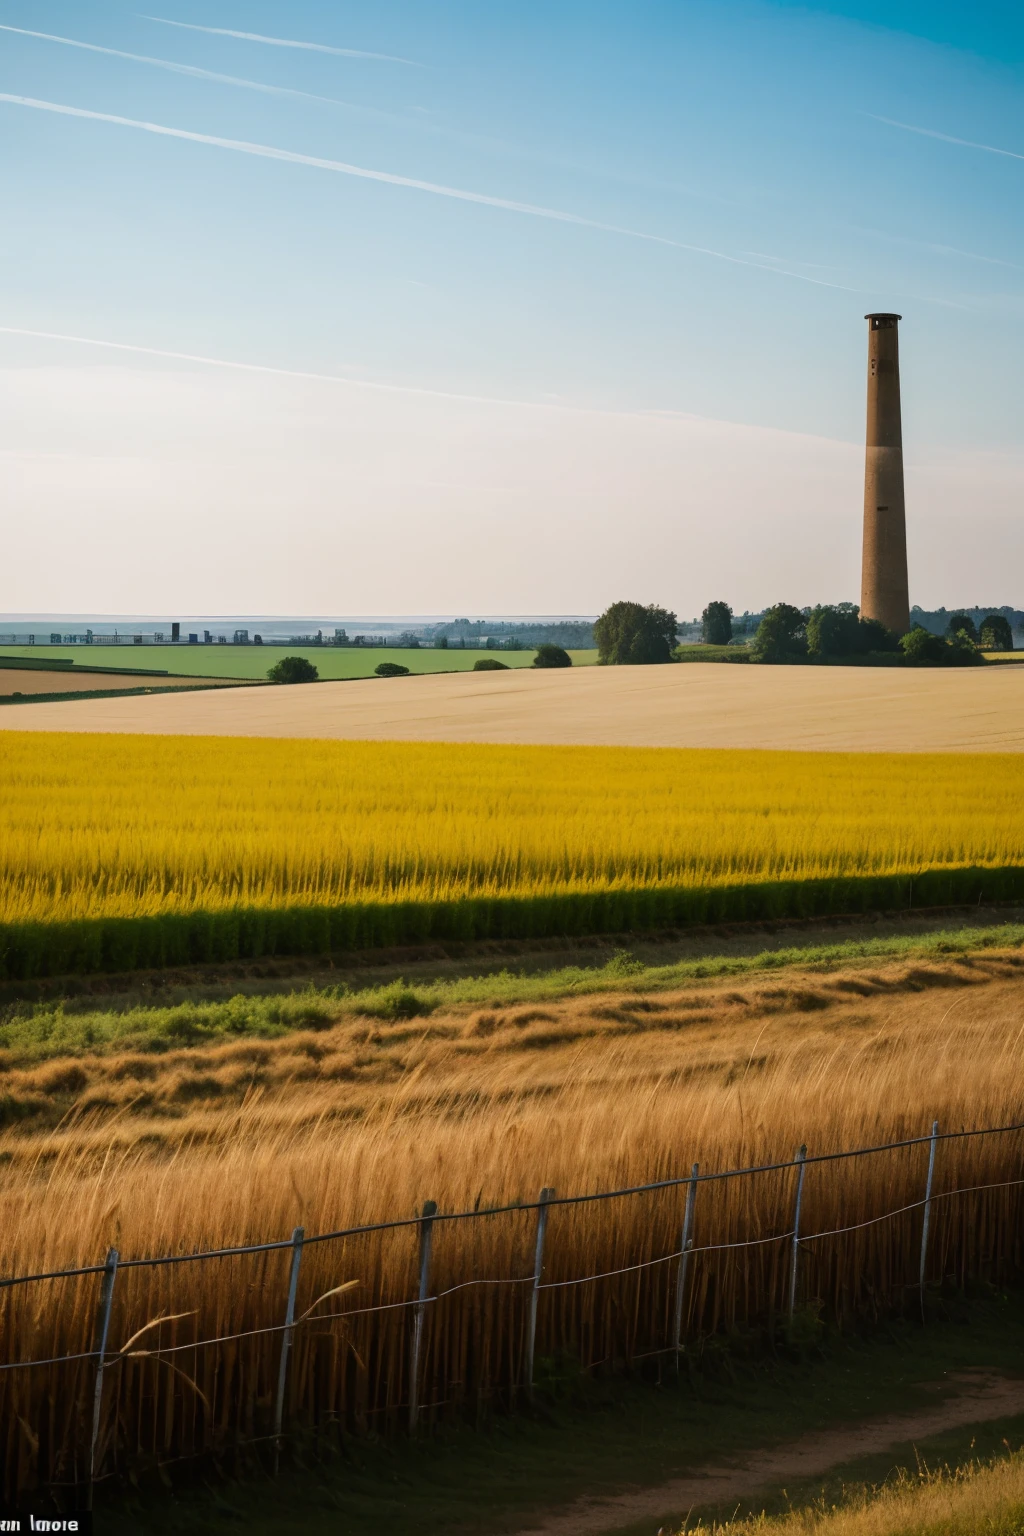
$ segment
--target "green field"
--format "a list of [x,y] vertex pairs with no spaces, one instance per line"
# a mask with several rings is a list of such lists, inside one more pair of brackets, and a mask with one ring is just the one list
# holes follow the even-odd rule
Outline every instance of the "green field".
[[[497,652],[478,649],[402,649],[391,647],[346,648],[269,645],[187,645],[105,646],[95,645],[15,647],[0,656],[0,666],[5,659],[41,661],[71,660],[79,666],[143,668],[187,676],[264,678],[269,667],[286,655],[305,656],[317,666],[321,679],[333,680],[369,677],[382,661],[398,662],[416,674],[471,670],[478,659],[491,657],[513,667],[531,666],[536,650]],[[597,650],[570,651],[574,665],[596,664]]]

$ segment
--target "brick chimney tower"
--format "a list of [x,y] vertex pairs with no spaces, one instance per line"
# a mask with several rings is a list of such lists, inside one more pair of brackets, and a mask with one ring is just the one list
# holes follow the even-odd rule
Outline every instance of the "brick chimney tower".
[[898,339],[899,315],[887,313],[868,314],[868,364],[866,452],[865,465],[861,617],[877,619],[899,635],[910,629],[906,537]]

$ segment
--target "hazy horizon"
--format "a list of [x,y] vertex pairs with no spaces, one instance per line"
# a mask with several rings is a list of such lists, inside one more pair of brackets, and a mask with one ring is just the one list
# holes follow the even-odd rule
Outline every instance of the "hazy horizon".
[[695,614],[711,596],[754,611],[776,601],[855,601],[859,588],[867,310],[900,311],[911,602],[950,608],[964,591],[995,591],[1024,561],[1024,451],[1018,422],[1023,370],[1024,13],[936,9],[916,0],[732,0],[479,8],[455,0],[431,11],[397,0],[366,8],[311,0],[229,0],[146,18],[100,0],[0,0],[0,171],[8,230],[0,321],[0,502],[6,511],[0,611],[315,611],[490,611],[599,610],[623,596]]

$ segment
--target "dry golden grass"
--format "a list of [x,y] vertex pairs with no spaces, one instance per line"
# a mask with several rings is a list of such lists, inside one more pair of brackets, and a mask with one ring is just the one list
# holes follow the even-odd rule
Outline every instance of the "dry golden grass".
[[0,712],[0,728],[54,731],[428,741],[788,749],[832,751],[1024,751],[1024,667],[1008,665],[956,670],[741,666],[585,667],[563,671],[441,675],[228,692],[34,705],[31,711]]
[[[814,1154],[926,1132],[935,1116],[946,1130],[1015,1121],[1024,1095],[1019,952],[705,985],[647,997],[630,993],[486,1013],[465,1008],[399,1024],[350,1019],[332,1029],[194,1051],[83,1057],[6,1073],[9,1095],[47,1099],[68,1111],[60,1127],[36,1134],[10,1126],[0,1146],[7,1159],[0,1201],[8,1273],[99,1261],[109,1242],[129,1256],[243,1243],[412,1215],[429,1196],[445,1211],[531,1200],[545,1183],[564,1195],[681,1175],[696,1158],[707,1171],[786,1157],[803,1141]],[[111,1371],[102,1448],[107,1468],[266,1434],[280,1335],[273,1333],[214,1348],[118,1362]],[[278,1254],[121,1272],[114,1297],[113,1350],[155,1317],[188,1313],[145,1336],[150,1349],[280,1325],[288,1259]],[[382,1428],[405,1412],[410,1314],[401,1309],[301,1324],[290,1377],[290,1416]],[[427,1404],[508,1400],[522,1379],[526,1286],[475,1284],[428,1308],[424,1385]],[[538,1355],[568,1354],[588,1365],[638,1358],[669,1344],[675,1264],[661,1262],[636,1273],[541,1295]],[[684,1192],[673,1191],[553,1211],[549,1229],[547,1281],[565,1280],[656,1259],[677,1250]],[[79,1476],[92,1365],[86,1363],[0,1378],[10,1480]],[[916,1276],[919,1211],[807,1247],[801,1297],[842,1316],[899,1305]],[[306,1247],[298,1310],[341,1283],[359,1282],[314,1315],[403,1302],[415,1293],[415,1228]],[[785,1244],[695,1257],[687,1314],[688,1340],[728,1327],[762,1328],[784,1301]],[[927,1151],[916,1149],[810,1169],[803,1226],[808,1233],[877,1216],[921,1197]],[[935,1204],[931,1276],[997,1275],[1018,1262],[1021,1200],[1014,1188]],[[95,1278],[3,1292],[6,1347],[20,1359],[90,1348],[96,1289]],[[432,1288],[527,1275],[532,1268],[532,1212],[437,1226]],[[696,1247],[788,1230],[794,1182],[789,1172],[700,1187]],[[941,1145],[936,1190],[1021,1177],[1024,1141],[1017,1135]]]
[[[386,1122],[401,1129],[424,1119],[439,1130],[454,1122],[460,1140],[483,1121],[521,1126],[523,1114],[543,1105],[543,1124],[595,1117],[602,1126],[609,1110],[601,1096],[646,1091],[663,1098],[685,1091],[687,1124],[693,1126],[694,1094],[717,1124],[721,1107],[707,1102],[713,1089],[724,1091],[740,1115],[750,1093],[777,1101],[781,1079],[812,1097],[819,1117],[819,1087],[827,1082],[838,1103],[847,1102],[840,1064],[878,1057],[908,1079],[940,1015],[944,1025],[932,1090],[945,1099],[949,1054],[962,1040],[945,1034],[983,1001],[986,1010],[1004,1001],[1011,1015],[1024,957],[1017,949],[936,960],[902,960],[826,973],[791,970],[739,980],[702,982],[649,994],[631,990],[501,1007],[460,1006],[397,1022],[340,1013],[334,1026],[294,1030],[277,1039],[251,1039],[171,1048],[163,1036],[151,1048],[83,1050],[38,1064],[0,1055],[0,1081],[8,1108],[0,1149],[10,1166],[46,1165],[92,1151],[98,1156],[147,1149],[216,1148],[219,1156],[244,1121],[248,1140],[295,1134],[330,1123],[363,1142]],[[618,1167],[604,1155],[592,1170],[573,1169],[572,1190],[662,1176],[661,1162],[651,1162],[651,1140],[630,1130],[629,1160]],[[760,1116],[767,1141],[733,1143],[736,1157],[787,1155],[775,1113]],[[530,1186],[511,1185],[499,1159],[489,1200],[531,1198]],[[446,1165],[443,1195],[447,1209],[473,1198],[477,1185],[458,1186]],[[842,1112],[852,1134],[863,1121],[861,1095]],[[133,1249],[160,1244],[159,1232],[133,1233]],[[377,1201],[371,1209],[343,1218],[347,1221],[380,1219]],[[324,1211],[318,1224],[335,1226],[343,1217]],[[208,1244],[228,1240],[219,1228]],[[552,1182],[539,1167],[534,1182]]]
[[779,1517],[762,1516],[734,1521],[689,1524],[682,1529],[690,1536],[983,1536],[1018,1536],[1024,1526],[1024,1453],[1018,1452],[987,1464],[973,1464],[960,1468],[921,1469],[915,1476],[905,1473],[880,1489],[864,1489],[837,1505],[796,1510]]

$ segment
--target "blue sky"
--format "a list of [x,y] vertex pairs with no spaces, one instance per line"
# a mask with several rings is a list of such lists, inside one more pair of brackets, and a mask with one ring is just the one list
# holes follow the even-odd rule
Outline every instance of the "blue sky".
[[[0,333],[0,388],[15,405],[0,416],[0,489],[17,515],[19,559],[0,580],[3,609],[201,606],[294,610],[597,609],[627,580],[637,596],[692,610],[714,595],[744,605],[856,595],[866,309],[900,310],[914,600],[1020,602],[1021,397],[1024,367],[1024,17],[1019,7],[895,4],[461,4],[153,3],[155,21],[117,4],[0,0],[1,51],[0,99],[0,326],[152,349],[133,353]],[[267,555],[266,542],[283,523],[325,549],[327,569]],[[167,360],[160,351],[350,380],[346,387]],[[151,558],[170,516],[208,546]],[[130,58],[24,35],[24,30],[71,39]],[[495,561],[503,536],[517,548]]]

